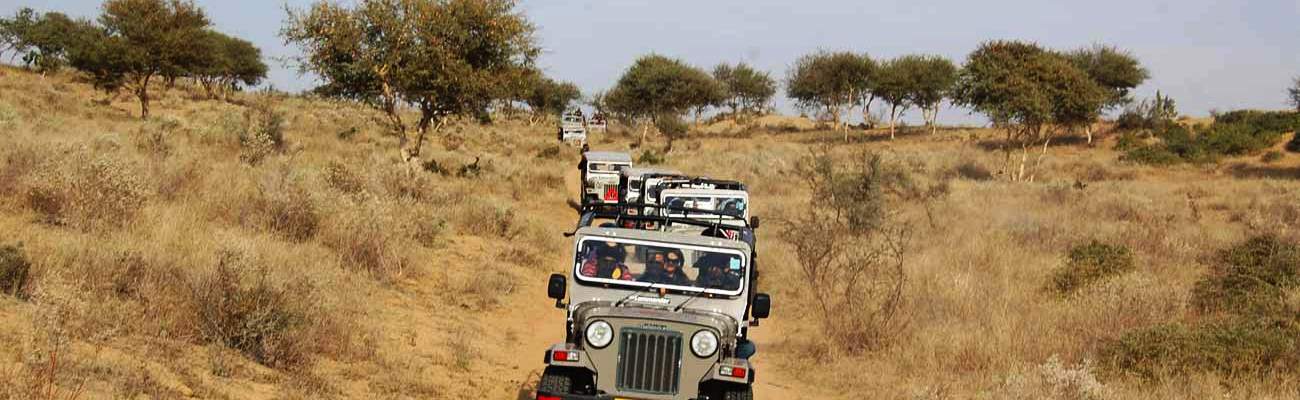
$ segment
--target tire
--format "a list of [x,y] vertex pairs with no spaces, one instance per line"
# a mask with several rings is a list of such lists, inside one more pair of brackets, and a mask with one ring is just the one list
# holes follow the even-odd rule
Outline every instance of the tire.
[[573,380],[571,376],[563,372],[555,371],[551,371],[548,369],[541,377],[538,387],[538,393],[546,393],[554,395],[566,395],[572,393],[573,384]]
[[748,386],[744,387],[730,390],[723,392],[722,400],[752,400],[753,398],[752,388]]

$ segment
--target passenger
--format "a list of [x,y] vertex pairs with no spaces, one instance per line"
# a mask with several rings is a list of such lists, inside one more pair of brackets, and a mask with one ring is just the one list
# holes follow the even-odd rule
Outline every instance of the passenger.
[[613,242],[608,242],[603,245],[592,249],[592,256],[583,265],[581,269],[582,276],[630,281],[635,279],[629,269],[624,263],[626,252],[621,246]]
[[703,288],[712,288],[728,290],[733,290],[739,287],[739,277],[735,274],[729,271],[728,268],[731,258],[723,256],[714,256],[710,255],[703,258],[695,265],[701,269],[695,286]]
[[665,253],[661,252],[654,252],[646,263],[646,268],[642,276],[658,275],[663,273],[664,266]]
[[666,284],[680,286],[691,286],[691,280],[687,277],[682,269],[683,257],[680,251],[676,250],[670,250],[665,256],[662,269],[652,275],[649,270],[639,280],[643,282]]

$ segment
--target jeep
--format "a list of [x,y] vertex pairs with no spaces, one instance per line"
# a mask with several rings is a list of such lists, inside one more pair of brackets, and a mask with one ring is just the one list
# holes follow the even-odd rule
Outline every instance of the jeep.
[[[748,242],[676,232],[620,228],[613,224],[589,226],[596,218],[587,214],[574,232],[573,257],[568,273],[551,275],[547,294],[567,313],[565,342],[551,346],[544,354],[545,368],[536,391],[538,400],[581,399],[661,399],[732,400],[751,399],[755,370],[748,360],[755,350],[748,339],[748,329],[770,313],[770,296],[756,293],[757,268],[753,249]],[[677,224],[710,225],[701,221],[651,216],[620,215],[615,218],[660,219],[660,225]]]
[[632,167],[631,157],[627,153],[600,151],[590,151],[584,153],[578,167],[580,171],[582,184],[580,198],[584,207],[594,205],[620,203],[619,184],[621,171]]

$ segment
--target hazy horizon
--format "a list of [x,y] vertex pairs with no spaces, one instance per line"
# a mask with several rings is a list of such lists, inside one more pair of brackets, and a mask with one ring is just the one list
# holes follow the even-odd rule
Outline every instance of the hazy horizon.
[[[1284,109],[1285,89],[1300,70],[1300,3],[1275,0],[1231,3],[1203,0],[1175,1],[1135,1],[1101,0],[1084,3],[1051,4],[1029,0],[1002,1],[995,4],[946,0],[922,3],[893,0],[867,6],[848,1],[808,0],[795,4],[777,0],[699,2],[642,0],[609,2],[582,0],[523,2],[520,7],[538,27],[538,39],[545,50],[538,64],[553,78],[576,82],[586,94],[609,88],[637,57],[651,52],[679,58],[706,70],[721,62],[745,61],[782,81],[787,66],[800,56],[820,49],[865,52],[880,59],[911,53],[939,54],[961,64],[967,53],[985,40],[1006,39],[1033,41],[1054,49],[1069,49],[1100,43],[1131,51],[1151,73],[1151,79],[1135,91],[1137,98],[1152,97],[1157,89],[1174,98],[1183,114],[1206,115],[1211,111],[1245,108]],[[299,91],[316,85],[314,78],[301,76],[286,61],[298,53],[278,36],[288,6],[302,9],[312,3],[306,0],[282,2],[233,0],[200,2],[218,30],[250,40],[262,48],[271,72],[266,83],[282,90]],[[22,6],[92,18],[99,13],[99,0],[34,1],[0,0],[0,13],[9,16]],[[939,116],[944,123],[980,123],[983,119],[964,110],[945,109]],[[776,103],[783,113],[797,113],[779,93]],[[911,111],[907,120],[919,121],[919,112]]]

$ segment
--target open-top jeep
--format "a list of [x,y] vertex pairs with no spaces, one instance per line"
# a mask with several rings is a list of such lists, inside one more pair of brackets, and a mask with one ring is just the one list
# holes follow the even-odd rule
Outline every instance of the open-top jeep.
[[[737,233],[749,233],[758,228],[760,222],[758,217],[750,214],[748,188],[741,182],[704,178],[691,178],[687,179],[671,179],[658,182],[656,187],[645,189],[644,203],[662,205],[652,209],[662,216],[690,219],[716,223],[726,227],[722,232],[726,237],[735,238]],[[676,225],[689,231],[700,231],[699,226]],[[745,226],[750,229],[734,229]]]
[[[643,196],[644,188],[653,187],[657,187],[662,180],[669,179],[684,179],[686,176],[674,170],[650,167],[634,167],[623,170],[620,177],[619,187],[623,202],[630,203],[637,203],[643,201]],[[651,204],[655,204],[653,199],[644,199]]]
[[[753,248],[748,242],[703,235],[666,231],[618,228],[619,223],[589,226],[596,218],[588,212],[574,233],[574,256],[568,274],[551,275],[547,294],[567,311],[565,343],[554,345],[545,352],[546,367],[538,387],[538,400],[575,399],[667,399],[732,400],[751,399],[755,372],[748,359],[756,351],[748,339],[748,328],[769,315],[770,297],[756,292],[757,270]],[[698,220],[619,214],[615,220],[659,220],[660,225],[687,224],[718,227]]]
[[588,206],[619,203],[620,199],[619,185],[621,171],[632,167],[632,159],[628,153],[601,151],[589,151],[584,153],[581,161],[578,166],[581,173],[582,186],[580,196],[584,208]]
[[587,143],[587,131],[584,119],[580,112],[566,112],[561,115],[560,120],[559,133],[558,135],[561,142],[577,144]]

